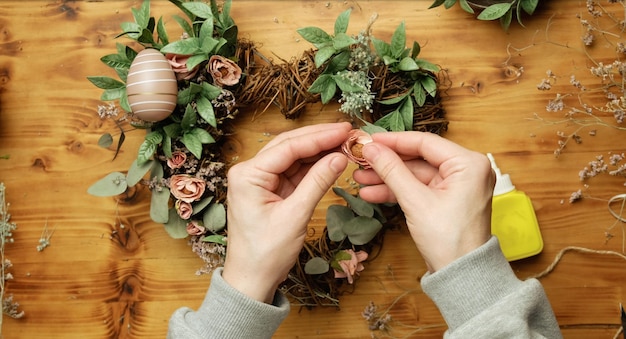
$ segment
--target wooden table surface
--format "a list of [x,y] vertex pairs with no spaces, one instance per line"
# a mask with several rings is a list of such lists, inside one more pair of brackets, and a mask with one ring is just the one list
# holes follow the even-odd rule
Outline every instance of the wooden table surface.
[[[96,113],[101,91],[85,80],[88,75],[114,75],[98,58],[115,52],[115,43],[121,22],[132,20],[130,8],[139,6],[141,1],[4,0],[0,2],[0,154],[11,158],[0,161],[0,180],[5,183],[13,221],[18,225],[13,244],[6,245],[6,255],[13,263],[14,280],[7,282],[7,293],[12,293],[27,315],[19,320],[4,318],[3,338],[164,338],[170,313],[182,306],[198,307],[211,279],[194,273],[202,264],[184,240],[174,240],[148,216],[149,192],[143,190],[129,203],[118,205],[114,199],[90,196],[85,190],[95,181],[112,171],[127,170],[143,137],[142,131],[131,132],[117,160],[111,161],[113,152],[96,145],[101,133],[117,131],[112,123],[101,121]],[[607,199],[624,191],[624,178],[604,176],[589,180],[588,193],[595,198],[568,204],[569,194],[583,187],[577,173],[597,155],[625,151],[623,131],[595,126],[582,130],[583,144],[570,143],[560,158],[555,158],[559,130],[569,133],[577,126],[564,124],[553,126],[531,119],[535,113],[549,120],[562,120],[564,112],[545,112],[546,103],[557,94],[574,91],[569,82],[572,73],[590,88],[600,84],[590,73],[591,59],[584,53],[580,37],[585,33],[576,14],[588,17],[584,0],[544,0],[534,17],[525,19],[525,29],[514,23],[507,33],[495,22],[479,22],[459,8],[428,10],[431,0],[401,1],[337,1],[234,1],[232,11],[241,35],[258,43],[265,54],[289,59],[312,47],[296,34],[297,27],[317,26],[330,31],[338,13],[353,7],[349,33],[358,34],[373,13],[378,13],[373,35],[386,40],[404,19],[409,43],[414,40],[423,45],[421,56],[446,68],[449,84],[444,103],[450,123],[446,137],[474,150],[493,153],[502,171],[510,174],[514,184],[532,198],[545,245],[541,255],[511,263],[521,279],[546,269],[560,250],[568,246],[623,252],[624,224],[618,223],[610,232],[615,236],[608,241],[605,233],[616,221],[607,210]],[[341,296],[341,308],[294,309],[277,333],[276,338],[366,338],[371,334],[360,312],[373,300],[382,309],[392,303],[392,337],[441,337],[445,327],[436,306],[420,291],[419,278],[427,270],[405,229],[388,232],[381,255],[366,265],[353,293]],[[612,338],[619,329],[619,304],[625,301],[626,261],[614,255],[567,253],[551,274],[541,279],[566,338]],[[233,156],[248,159],[275,134],[300,126],[345,119],[335,105],[310,107],[301,119],[290,121],[271,109],[262,114],[244,111],[230,144]],[[588,51],[594,60],[610,64],[617,56],[608,34]],[[179,11],[165,0],[152,0],[152,16],[163,16],[173,31],[178,26],[170,17]],[[323,227],[326,205],[339,201],[330,192],[316,210],[310,227]],[[36,248],[46,224],[54,231],[49,247],[39,253]],[[558,77],[551,92],[536,89],[549,69]],[[620,5],[612,5],[618,18],[625,15]],[[588,135],[590,128],[598,130],[595,138]]]

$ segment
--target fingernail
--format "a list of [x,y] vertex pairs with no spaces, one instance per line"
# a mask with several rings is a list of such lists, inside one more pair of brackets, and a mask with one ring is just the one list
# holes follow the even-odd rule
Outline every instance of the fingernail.
[[362,149],[363,155],[365,159],[371,162],[376,160],[380,153],[380,151],[378,147],[375,143],[371,142],[366,144],[365,144]]
[[338,173],[342,172],[345,170],[347,162],[345,159],[345,156],[339,155],[335,155],[330,161],[329,165],[332,170]]

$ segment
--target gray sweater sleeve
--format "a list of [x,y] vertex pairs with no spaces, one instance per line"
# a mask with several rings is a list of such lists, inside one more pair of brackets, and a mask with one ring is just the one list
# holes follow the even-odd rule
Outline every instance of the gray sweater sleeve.
[[222,267],[213,272],[210,286],[203,302],[197,311],[187,308],[181,308],[175,311],[170,319],[167,338],[182,338],[186,339],[215,338],[225,339],[232,338],[270,338],[289,313],[290,307],[287,298],[279,292],[276,292],[273,303],[270,305],[250,298],[228,285],[222,278]]
[[557,321],[541,284],[535,279],[521,281],[515,275],[500,249],[497,238],[492,237],[486,244],[431,275],[427,273],[421,280],[422,290],[436,303],[448,326],[444,338],[562,338]]

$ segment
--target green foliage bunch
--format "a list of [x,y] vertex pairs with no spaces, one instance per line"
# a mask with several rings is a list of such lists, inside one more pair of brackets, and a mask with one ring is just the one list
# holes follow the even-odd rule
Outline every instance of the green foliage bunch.
[[386,67],[389,72],[402,77],[406,91],[392,98],[377,101],[379,104],[392,106],[391,112],[375,122],[376,125],[391,131],[412,130],[415,110],[424,105],[428,96],[435,98],[437,91],[437,81],[435,73],[439,71],[439,67],[419,57],[420,45],[414,41],[412,48],[406,48],[406,34],[404,22],[399,25],[388,42],[376,38],[370,34],[369,28],[355,36],[346,34],[349,22],[351,10],[346,10],[339,15],[335,21],[333,35],[317,27],[304,27],[296,31],[316,48],[315,59],[316,67],[324,69],[320,75],[307,90],[312,93],[319,93],[323,104],[329,103],[340,91],[342,105],[340,110],[354,118],[363,119],[363,111],[372,111],[375,96],[372,88],[373,70],[380,67]]
[[[220,126],[224,121],[234,118],[234,112],[222,108],[219,115],[215,103],[224,97],[224,101],[234,100],[231,92],[208,82],[205,66],[212,55],[217,55],[236,60],[238,29],[230,15],[231,0],[227,0],[219,9],[216,0],[207,3],[196,1],[168,0],[180,9],[184,16],[174,15],[174,19],[184,32],[180,39],[171,39],[167,32],[163,18],[156,19],[150,15],[150,0],[144,0],[140,8],[131,9],[134,21],[121,23],[122,32],[115,38],[126,37],[146,48],[153,48],[164,54],[174,54],[188,57],[186,63],[187,69],[192,70],[199,67],[199,75],[187,80],[179,80],[176,108],[168,118],[155,123],[133,120],[129,121],[133,127],[148,130],[143,142],[139,147],[137,157],[126,174],[119,172],[111,173],[91,186],[87,192],[97,196],[115,196],[142,181],[145,175],[150,173],[149,185],[152,191],[150,214],[153,221],[165,224],[167,230],[174,238],[182,238],[188,235],[185,230],[186,221],[180,218],[173,207],[169,207],[170,191],[165,183],[166,175],[163,164],[165,160],[172,158],[175,149],[188,151],[199,162],[211,157],[219,158],[217,150],[212,146],[223,133]],[[128,46],[117,43],[117,53],[103,56],[100,60],[115,71],[120,80],[105,76],[87,77],[91,83],[104,90],[100,99],[104,101],[119,101],[119,106],[127,112],[131,112],[126,91],[126,82],[130,66],[138,52]],[[193,215],[201,215],[205,226],[215,233],[225,227],[225,207],[213,196],[208,195],[193,205]],[[113,143],[113,135],[106,133],[99,141],[99,146],[108,147]],[[125,132],[116,120],[121,133],[116,151],[116,156],[125,139]],[[127,114],[123,119],[132,118],[132,114]]]
[[[509,28],[514,14],[519,24],[523,26],[521,18],[522,14],[522,11],[529,15],[533,14],[538,4],[539,0],[512,0],[509,2],[505,2],[493,4],[487,7],[478,14],[477,19],[489,21],[492,20],[499,20],[502,26],[506,31]],[[451,8],[454,4],[458,2],[460,7],[468,13],[475,14],[475,12],[468,0],[435,0],[429,8],[435,8],[442,5],[447,9]]]

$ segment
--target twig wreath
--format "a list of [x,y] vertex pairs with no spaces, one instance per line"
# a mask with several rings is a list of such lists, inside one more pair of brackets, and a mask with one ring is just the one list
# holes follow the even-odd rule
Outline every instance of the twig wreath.
[[[97,107],[101,119],[112,119],[120,130],[114,158],[125,140],[125,125],[147,130],[145,139],[139,148],[137,158],[126,173],[114,172],[93,184],[87,191],[95,196],[118,196],[139,183],[152,191],[150,214],[153,221],[163,224],[169,235],[178,239],[188,238],[192,249],[206,262],[199,274],[209,272],[223,264],[227,245],[226,194],[226,173],[230,164],[222,155],[221,148],[226,137],[234,131],[236,118],[241,108],[277,106],[286,118],[297,119],[309,103],[339,101],[342,111],[360,128],[343,147],[353,161],[358,159],[358,146],[369,133],[389,131],[418,130],[441,134],[448,127],[440,101],[438,76],[439,67],[419,57],[420,45],[414,41],[412,48],[407,48],[404,22],[397,27],[389,43],[375,38],[370,32],[375,16],[366,29],[355,36],[346,34],[351,10],[341,13],[336,20],[332,35],[316,27],[299,28],[298,33],[315,47],[296,59],[275,64],[256,50],[253,42],[239,39],[237,26],[230,15],[231,1],[227,0],[219,6],[215,0],[209,4],[194,1],[170,0],[186,17],[173,16],[184,32],[179,40],[170,40],[163,19],[151,17],[149,0],[145,0],[140,8],[131,10],[135,21],[122,23],[123,32],[117,37],[126,36],[145,49],[138,51],[117,43],[117,53],[104,56],[100,61],[115,70],[120,80],[105,76],[88,77],[92,84],[104,90],[100,100],[119,102]],[[363,267],[362,262],[381,246],[384,230],[397,223],[400,211],[394,206],[370,204],[336,186],[333,191],[346,200],[346,205],[331,205],[327,212],[327,226],[320,237],[306,243],[282,290],[297,304],[304,306],[339,305],[338,297],[344,286],[350,286]],[[114,137],[107,132],[98,143],[105,148],[112,148]]]

